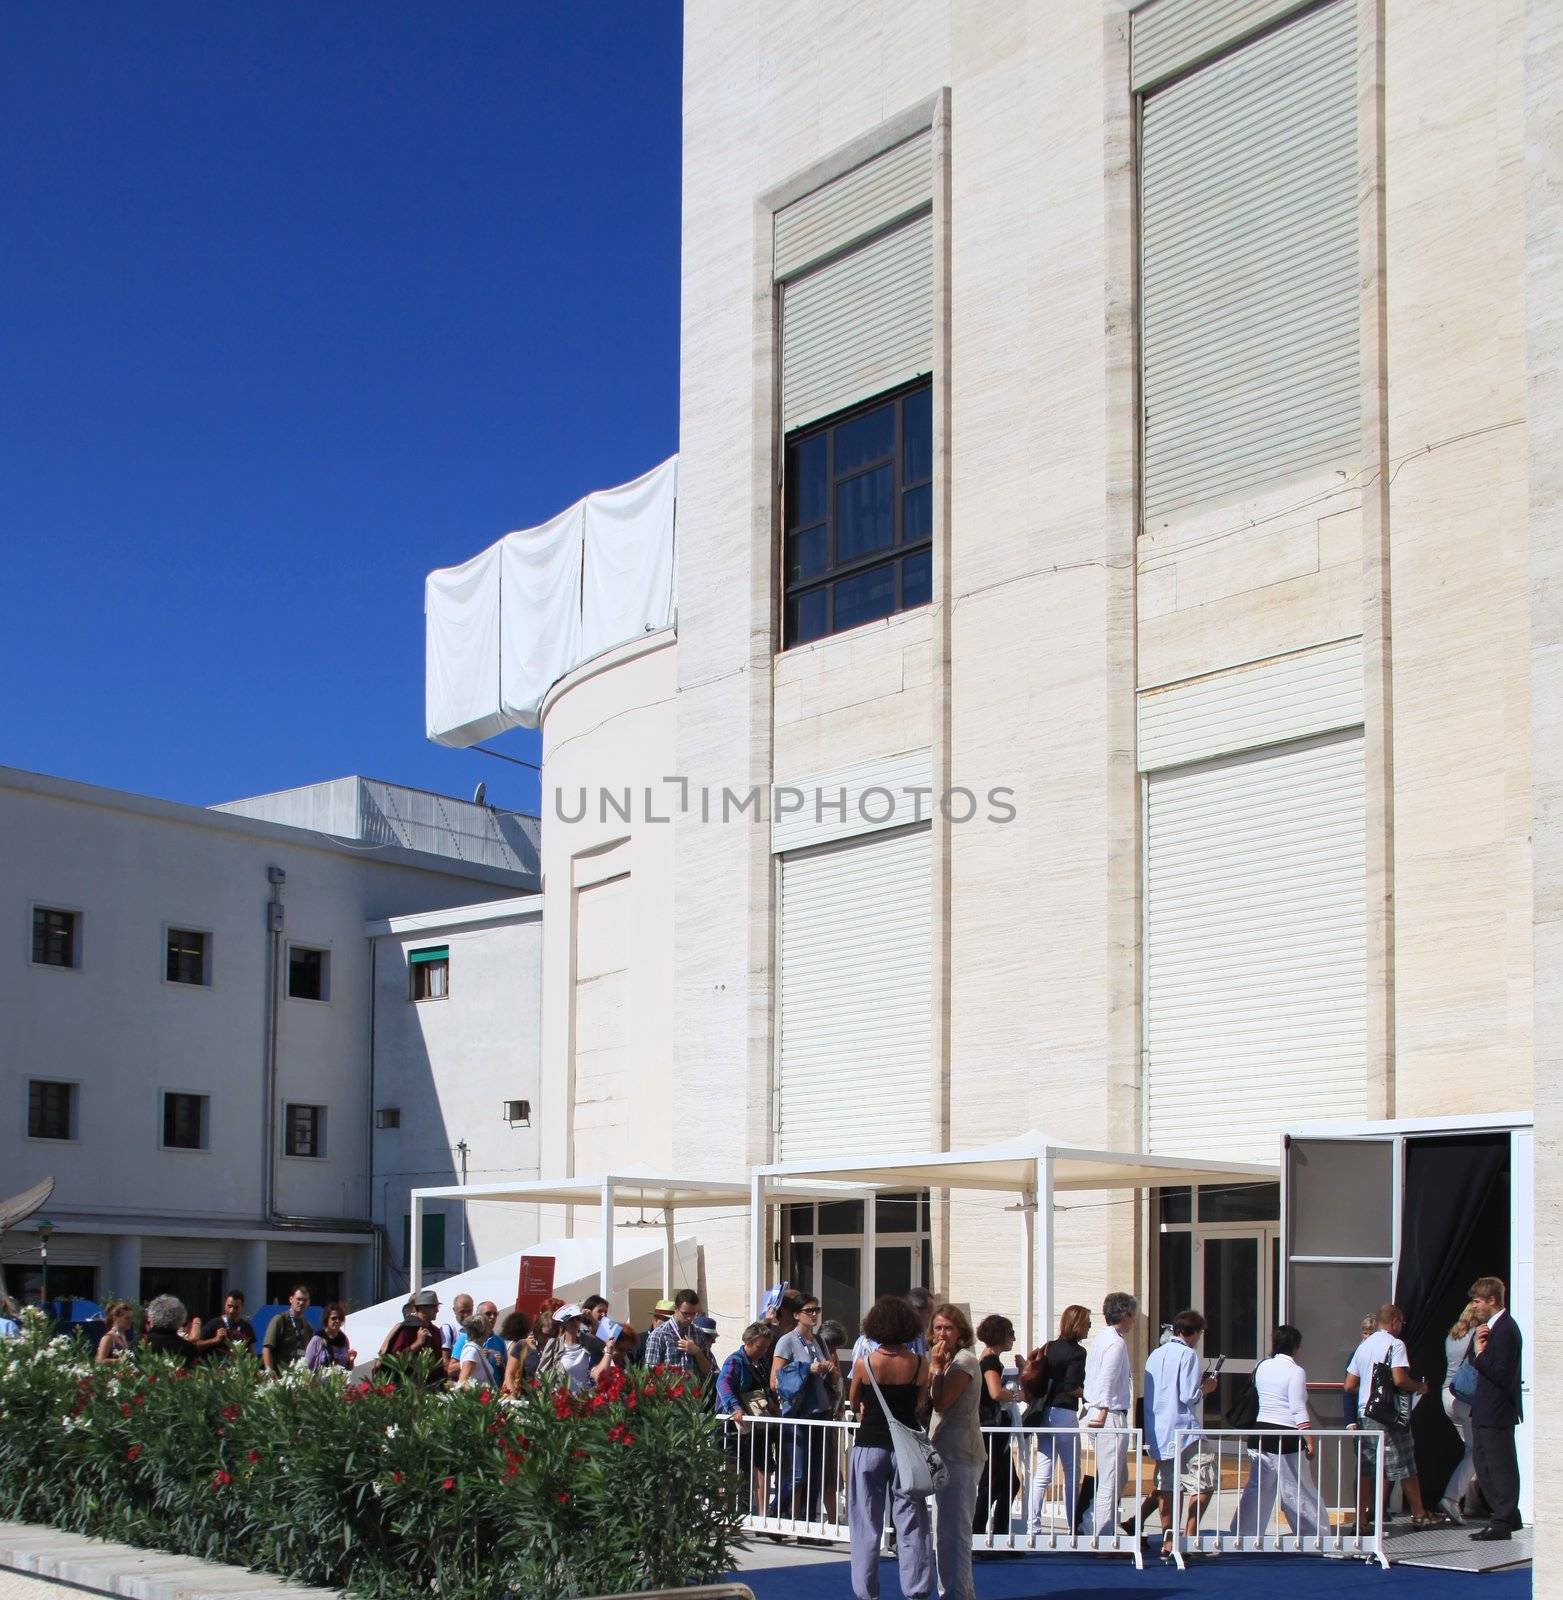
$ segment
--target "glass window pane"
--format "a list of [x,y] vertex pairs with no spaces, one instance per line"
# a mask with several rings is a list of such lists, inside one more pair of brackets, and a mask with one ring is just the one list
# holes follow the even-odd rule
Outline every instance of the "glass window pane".
[[835,460],[834,471],[838,478],[867,464],[891,456],[895,445],[895,405],[888,404],[839,425],[834,431]]
[[864,1223],[864,1210],[862,1201],[842,1201],[819,1204],[819,1234],[861,1234]]
[[836,536],[835,561],[841,564],[891,544],[894,537],[893,470],[887,466],[837,484],[835,496]]
[[860,1247],[824,1248],[820,1253],[820,1282],[818,1292],[824,1317],[841,1322],[850,1339],[855,1339],[860,1325],[862,1253]]
[[[1303,1343],[1297,1359],[1307,1372],[1310,1383],[1339,1383],[1360,1339],[1360,1322],[1393,1296],[1392,1272],[1389,1265],[1298,1263],[1291,1267],[1287,1320],[1303,1334]],[[1339,1394],[1328,1392],[1310,1395],[1310,1406],[1320,1405],[1320,1421],[1331,1428],[1340,1426]]]
[[877,1246],[875,1252],[875,1296],[894,1294],[901,1295],[907,1293],[912,1287],[912,1267],[913,1255],[911,1246]]
[[931,477],[932,434],[931,423],[931,385],[905,397],[902,403],[902,421],[903,483],[910,484],[925,481]]
[[1191,1221],[1191,1192],[1188,1187],[1163,1189],[1159,1191],[1160,1220],[1164,1223],[1187,1223]]
[[810,1235],[814,1232],[813,1222],[814,1210],[812,1203],[790,1203],[782,1207],[784,1225],[789,1236]]
[[1392,1145],[1386,1141],[1343,1141],[1293,1139],[1287,1157],[1290,1177],[1289,1216],[1292,1255],[1331,1257],[1389,1257],[1392,1253]]
[[789,535],[788,542],[789,554],[787,580],[791,582],[820,575],[825,571],[827,554],[826,527],[822,524]]
[[806,1295],[814,1293],[813,1277],[814,1247],[812,1242],[795,1242],[789,1247],[786,1279],[791,1286]]
[[902,543],[913,544],[931,539],[932,532],[931,484],[926,484],[903,492],[902,525]]
[[786,518],[788,527],[793,528],[823,520],[826,514],[827,494],[827,457],[828,435],[823,432],[787,447],[786,474]]
[[1256,1184],[1201,1187],[1199,1191],[1199,1215],[1202,1223],[1260,1221],[1271,1221],[1279,1219],[1279,1184]]
[[827,589],[819,588],[790,598],[787,603],[787,619],[786,636],[788,644],[801,644],[822,637],[827,630]]
[[906,557],[902,563],[902,608],[907,609],[929,603],[931,596],[931,552],[925,551]]
[[1159,1325],[1166,1325],[1181,1311],[1188,1308],[1192,1299],[1192,1238],[1188,1232],[1161,1233],[1158,1237],[1158,1289],[1157,1312]]
[[834,631],[839,632],[859,624],[889,616],[895,609],[895,566],[890,563],[836,582],[834,603]]
[[882,1233],[903,1232],[916,1232],[918,1227],[918,1197],[914,1194],[878,1197],[876,1204],[876,1232]]
[[1259,1354],[1259,1238],[1254,1236],[1204,1240],[1203,1309],[1208,1323],[1204,1348],[1209,1356],[1224,1355],[1236,1360],[1255,1360]]

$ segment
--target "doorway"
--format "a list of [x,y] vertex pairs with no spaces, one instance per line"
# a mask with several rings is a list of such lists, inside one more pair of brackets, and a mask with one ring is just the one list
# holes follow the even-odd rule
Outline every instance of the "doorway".
[[856,1339],[863,1315],[878,1295],[904,1292],[927,1281],[932,1266],[928,1223],[929,1197],[927,1192],[880,1196],[876,1199],[873,1273],[865,1272],[865,1203],[861,1200],[791,1203],[783,1206],[783,1276],[792,1287],[820,1299],[824,1318],[841,1323],[849,1339]]

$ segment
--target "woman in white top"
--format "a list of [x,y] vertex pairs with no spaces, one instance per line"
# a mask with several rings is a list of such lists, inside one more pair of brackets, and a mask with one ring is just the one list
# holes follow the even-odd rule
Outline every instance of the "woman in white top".
[[1449,1480],[1440,1503],[1442,1510],[1456,1523],[1463,1519],[1462,1502],[1474,1475],[1473,1436],[1470,1405],[1455,1396],[1449,1386],[1468,1352],[1474,1330],[1480,1319],[1473,1304],[1468,1303],[1446,1337],[1446,1374],[1441,1396],[1446,1416],[1462,1437],[1465,1452]]
[[1305,1437],[1312,1424],[1307,1405],[1306,1373],[1294,1358],[1302,1343],[1300,1331],[1288,1324],[1275,1330],[1272,1355],[1256,1367],[1253,1380],[1259,1403],[1257,1427],[1294,1432],[1301,1436],[1290,1440],[1273,1432],[1256,1436],[1257,1449],[1250,1449],[1250,1473],[1229,1533],[1247,1538],[1267,1535],[1278,1495],[1283,1516],[1298,1540],[1314,1540],[1320,1532],[1322,1507],[1308,1464],[1313,1444]]
[[492,1332],[492,1327],[486,1316],[476,1313],[464,1320],[462,1327],[466,1337],[461,1351],[458,1386],[493,1388],[499,1387],[501,1376],[495,1372],[494,1358],[485,1347],[485,1342]]

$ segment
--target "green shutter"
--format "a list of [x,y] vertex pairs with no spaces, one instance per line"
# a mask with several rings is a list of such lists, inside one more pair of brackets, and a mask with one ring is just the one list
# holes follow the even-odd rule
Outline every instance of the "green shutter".
[[[431,1268],[443,1269],[445,1262],[445,1230],[446,1218],[443,1212],[426,1212],[423,1217],[422,1234],[422,1253],[421,1268],[425,1271]],[[410,1264],[410,1239],[411,1219],[410,1214],[404,1214],[402,1235],[403,1249],[403,1260]]]
[[439,946],[437,947],[427,947],[409,952],[409,963],[414,964],[449,960],[449,946]]

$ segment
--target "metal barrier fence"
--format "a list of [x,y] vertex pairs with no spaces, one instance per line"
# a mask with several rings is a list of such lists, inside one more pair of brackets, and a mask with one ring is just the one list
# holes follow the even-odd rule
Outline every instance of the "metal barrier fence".
[[[983,1429],[988,1460],[979,1477],[972,1545],[975,1551],[1104,1553],[1128,1555],[1143,1565],[1141,1503],[1148,1480],[1140,1430],[1128,1428],[1078,1429],[999,1427]],[[857,1424],[852,1421],[812,1421],[763,1416],[725,1425],[725,1440],[746,1531],[840,1543],[850,1541],[848,1459]],[[1087,1500],[1080,1492],[1083,1480],[1093,1482],[1100,1493]],[[1133,1495],[1129,1516],[1121,1517],[1123,1493]]]
[[1175,1436],[1177,1469],[1169,1472],[1171,1500],[1170,1549],[1180,1569],[1188,1553],[1265,1552],[1361,1557],[1388,1568],[1383,1541],[1386,1486],[1384,1437],[1375,1431],[1338,1429],[1291,1430],[1257,1427],[1243,1430],[1179,1431]]

